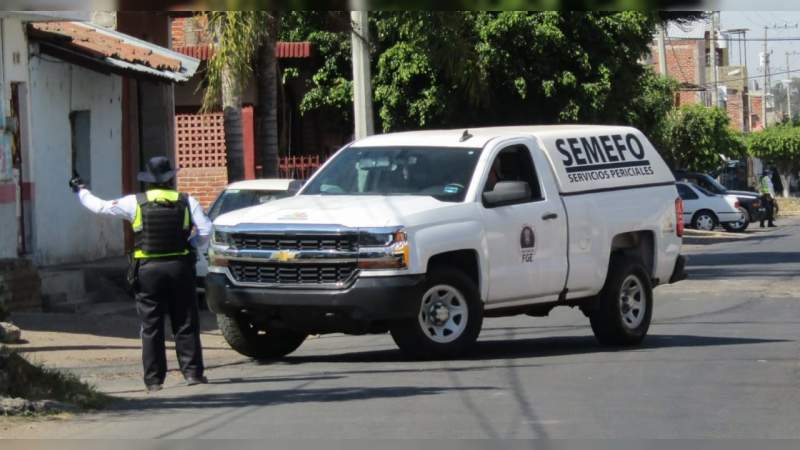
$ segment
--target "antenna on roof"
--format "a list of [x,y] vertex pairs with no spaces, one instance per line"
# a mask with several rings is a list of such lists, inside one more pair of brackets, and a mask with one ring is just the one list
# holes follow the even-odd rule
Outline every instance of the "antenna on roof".
[[473,137],[473,135],[469,133],[468,129],[465,129],[459,141],[460,142],[464,142],[468,140]]

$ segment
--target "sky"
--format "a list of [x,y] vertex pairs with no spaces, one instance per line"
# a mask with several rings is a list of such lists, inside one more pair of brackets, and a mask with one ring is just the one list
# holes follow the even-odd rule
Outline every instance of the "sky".
[[[748,28],[746,35],[746,53],[742,42],[741,60],[743,65],[746,57],[749,78],[764,74],[759,65],[759,55],[763,50],[764,26],[770,27],[768,33],[768,39],[785,39],[768,41],[768,51],[772,52],[770,61],[771,85],[778,79],[784,79],[788,76],[779,72],[786,72],[786,52],[790,52],[789,61],[790,69],[794,71],[791,75],[800,79],[800,0],[786,4],[796,5],[796,10],[753,11],[735,10],[725,10],[723,1],[720,5],[720,30]],[[709,26],[710,20],[681,28],[674,25],[670,26],[667,32],[669,37],[703,37],[703,31]],[[730,61],[731,65],[739,65],[740,55],[739,49],[741,45],[736,41],[731,41],[729,48]],[[759,84],[763,80],[759,77]]]

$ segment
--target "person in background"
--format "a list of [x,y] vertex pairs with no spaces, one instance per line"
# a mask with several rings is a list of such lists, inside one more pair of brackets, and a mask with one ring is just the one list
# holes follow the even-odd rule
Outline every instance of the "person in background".
[[[70,180],[69,185],[85,208],[97,214],[121,218],[131,223],[135,239],[129,278],[136,294],[137,311],[141,321],[142,354],[146,392],[161,391],[167,372],[164,317],[169,315],[181,372],[189,386],[206,383],[199,330],[199,316],[195,290],[195,249],[200,248],[207,242],[211,231],[211,223],[197,200],[191,196],[177,192],[174,188],[175,171],[167,157],[154,157],[148,161],[145,172],[139,174],[138,179],[150,186],[145,192],[110,201],[103,200],[93,195],[77,175]],[[192,237],[193,226],[196,231]]]
[[[784,188],[780,175],[776,167],[770,168],[771,178],[774,187],[774,191],[776,194],[779,193],[782,195]],[[777,198],[777,196],[773,194],[773,198]]]
[[775,191],[771,177],[771,170],[765,169],[762,174],[759,190],[761,194],[762,203],[765,207],[765,214],[761,216],[760,227],[763,229],[765,220],[768,222],[768,227],[777,227],[774,223],[774,211]]

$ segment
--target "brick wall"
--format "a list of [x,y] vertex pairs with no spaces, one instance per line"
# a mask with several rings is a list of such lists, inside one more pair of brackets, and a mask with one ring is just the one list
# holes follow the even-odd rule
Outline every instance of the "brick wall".
[[221,167],[203,168],[189,168],[181,169],[177,177],[177,187],[179,191],[187,193],[193,196],[200,202],[203,207],[207,209],[228,183],[227,170],[225,166]]
[[728,92],[726,105],[727,113],[730,119],[733,128],[739,131],[744,131],[743,124],[745,117],[744,110],[743,95],[740,91],[729,89]]
[[227,184],[226,151],[224,135],[223,113],[210,113],[208,114],[176,114],[176,159],[179,170],[177,177],[177,189],[197,198],[204,207],[208,207]]
[[701,92],[696,91],[683,90],[678,92],[677,106],[681,106],[699,103],[701,103],[700,96]]
[[762,96],[750,96],[750,110],[752,119],[752,131],[760,130],[763,126],[762,109]]
[[[678,41],[666,43],[666,62],[668,75],[680,82],[698,85],[705,83],[704,76],[705,68],[704,53],[702,41]],[[651,56],[653,69],[658,73],[660,68],[657,47],[651,46]]]
[[[193,17],[178,17],[172,19],[171,28],[171,48],[199,45],[206,45],[212,42],[207,29],[207,20],[202,16],[195,16]],[[187,36],[187,32],[194,34],[191,36]]]

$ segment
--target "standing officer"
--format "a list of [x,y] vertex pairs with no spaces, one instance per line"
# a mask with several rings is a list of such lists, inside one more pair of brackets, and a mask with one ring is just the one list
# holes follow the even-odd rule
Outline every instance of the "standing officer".
[[771,170],[765,169],[762,174],[762,177],[760,181],[760,190],[762,202],[765,207],[765,216],[762,216],[760,222],[760,227],[764,228],[764,221],[768,220],[768,227],[777,227],[774,223],[774,212],[775,192],[771,177]]
[[[130,277],[136,294],[137,310],[142,323],[141,330],[143,353],[144,380],[148,393],[162,390],[167,370],[165,343],[164,316],[169,315],[175,342],[180,369],[188,385],[206,383],[199,332],[198,308],[195,290],[195,255],[193,250],[205,244],[211,231],[211,223],[195,198],[173,190],[174,172],[168,157],[154,157],[147,162],[146,171],[139,174],[138,179],[149,184],[150,190],[111,201],[100,200],[87,190],[78,176],[74,177],[69,184],[84,206],[94,213],[122,218],[132,223],[135,240]],[[198,232],[190,239],[193,224]]]

